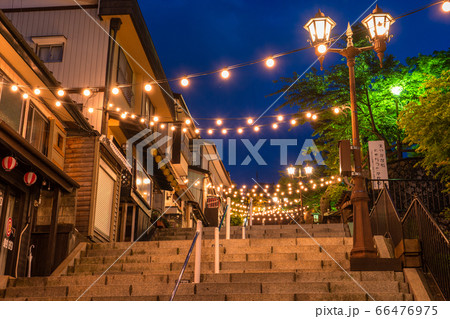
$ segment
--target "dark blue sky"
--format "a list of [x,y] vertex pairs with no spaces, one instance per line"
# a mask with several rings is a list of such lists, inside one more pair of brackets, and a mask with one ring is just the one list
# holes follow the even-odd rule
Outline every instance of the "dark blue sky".
[[[286,0],[281,1],[205,0],[156,0],[150,1],[138,0],[168,79],[188,74],[219,69],[229,65],[267,57],[272,54],[307,46],[308,33],[301,27],[320,9],[337,23],[336,33],[344,32],[348,21],[353,22],[369,7],[373,0],[363,1],[314,1]],[[224,81],[218,74],[192,79],[188,88],[181,87],[178,82],[171,83],[173,91],[182,93],[194,118],[259,116],[277,97],[268,95],[278,90],[281,85],[272,82],[282,77],[291,77],[294,72],[301,73],[316,59],[313,49],[278,58],[274,69],[267,69],[264,63],[232,70],[230,79]],[[450,43],[450,14],[444,14],[439,5],[397,21],[390,30],[394,36],[387,49],[387,54],[393,54],[402,61],[407,57],[431,53],[435,50],[446,50]],[[257,166],[254,160],[248,166],[226,165],[234,181],[248,184],[257,174],[259,181],[274,182],[278,180],[280,170],[285,170],[279,164],[279,147],[271,146],[267,140],[260,152],[268,166]],[[304,139],[311,138],[312,130],[308,127],[297,127],[289,131],[287,125],[277,131],[267,127],[257,134],[252,132],[245,135],[254,144],[258,139],[289,138],[298,139],[299,146],[288,148],[289,163],[295,162]],[[433,2],[432,0],[378,1],[380,7],[395,17]],[[248,153],[238,140],[237,164],[241,163]],[[285,100],[281,99],[268,114],[295,113],[287,107],[276,113],[275,108]],[[329,54],[324,63],[330,65],[338,61],[338,57]],[[244,121],[223,123],[225,127],[238,127]],[[215,126],[209,121],[199,121],[203,129]],[[236,135],[228,134],[227,138],[240,138]],[[214,134],[215,138],[222,138],[221,134]]]

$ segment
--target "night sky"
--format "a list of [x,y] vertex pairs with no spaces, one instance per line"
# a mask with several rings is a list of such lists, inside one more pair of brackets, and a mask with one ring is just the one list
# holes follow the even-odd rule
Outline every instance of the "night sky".
[[[148,1],[140,0],[139,3],[167,77],[174,78],[188,74],[215,70],[234,64],[264,58],[273,54],[307,46],[308,33],[302,27],[320,9],[337,23],[333,34],[343,33],[349,20],[352,24],[370,5],[370,9],[361,18],[365,17],[374,9],[373,1],[312,1],[290,0],[277,1],[209,0],[158,0]],[[268,96],[280,88],[281,84],[272,82],[282,77],[292,77],[294,72],[301,74],[316,58],[314,51],[310,49],[276,59],[275,68],[269,69],[262,63],[234,70],[228,80],[223,80],[218,74],[192,79],[188,88],[183,87],[177,82],[171,82],[172,91],[182,93],[194,118],[214,118],[257,117],[276,100],[277,96]],[[442,6],[438,5],[397,21],[391,28],[392,40],[388,45],[386,54],[392,54],[402,61],[407,57],[431,53],[436,50],[447,50],[450,43],[450,14],[441,12]],[[289,125],[285,124],[276,131],[266,126],[258,133],[247,131],[244,137],[255,144],[259,138],[267,139],[260,153],[268,165],[259,167],[254,160],[247,166],[239,165],[248,154],[242,142],[238,141],[237,165],[227,165],[227,151],[224,160],[234,182],[250,184],[253,177],[263,182],[277,182],[280,170],[286,170],[279,163],[279,147],[270,146],[269,140],[285,138],[298,139],[298,147],[288,147],[288,164],[294,162],[305,139],[311,138],[312,130],[307,125],[289,130]],[[378,1],[379,6],[394,17],[419,8],[432,2],[431,0]],[[294,113],[293,109],[286,107],[277,112],[275,108],[285,101],[282,97],[267,115]],[[223,127],[234,127],[245,126],[245,121],[224,121]],[[324,66],[339,62],[339,55],[328,54]],[[199,120],[201,129],[215,128],[215,124],[211,121]],[[240,135],[227,133],[227,138],[240,138]],[[215,132],[213,138],[222,138],[221,133]],[[201,137],[210,137],[204,132]],[[225,139],[225,149],[229,145]]]

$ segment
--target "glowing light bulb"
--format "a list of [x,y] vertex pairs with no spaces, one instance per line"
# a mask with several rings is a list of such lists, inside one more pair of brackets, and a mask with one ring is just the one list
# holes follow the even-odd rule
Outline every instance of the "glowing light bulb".
[[145,118],[141,118],[140,121],[142,123],[146,122],[145,121]]
[[248,124],[252,124],[253,123],[253,119],[249,118],[247,121]]
[[90,107],[88,110],[89,113],[93,113],[94,112],[94,108]]
[[209,133],[207,134],[212,134],[213,132],[212,128],[211,130],[210,128],[207,132]]
[[450,12],[450,1],[445,1],[447,2],[444,2],[442,6],[442,10],[445,12]]
[[41,92],[41,90],[37,88],[34,90],[34,94],[36,95],[39,95]]
[[283,121],[283,116],[279,115],[277,118],[278,121]]
[[313,116],[312,114],[312,119],[315,120],[318,118],[316,114],[314,114]]
[[312,115],[309,111],[306,115],[307,118],[311,118],[312,116]]
[[271,126],[275,129],[279,128],[278,127],[278,124],[275,123]]
[[149,92],[150,90],[151,92],[152,88],[151,84],[146,84],[144,87],[145,91]]
[[268,58],[266,61],[266,66],[270,68],[272,68],[275,64],[275,62],[273,58]]
[[188,132],[187,131],[187,128],[183,128],[182,131],[184,133]]
[[223,70],[221,73],[222,78],[226,79],[229,78],[230,74],[228,70]]
[[189,85],[189,80],[187,78],[183,78],[181,81],[181,85],[185,87]]
[[62,106],[61,105],[61,102],[60,101],[56,101],[55,105],[58,107]]
[[132,119],[135,119],[136,117],[135,113],[134,115],[133,113],[131,116]]
[[191,124],[191,120],[190,119],[186,119],[185,122],[187,125]]
[[340,113],[340,109],[337,107],[336,106],[333,110],[333,111],[335,114],[339,114]]
[[222,123],[222,119],[221,121],[220,119],[216,121],[216,123],[218,126],[222,125],[223,121]]
[[255,132],[257,132],[261,129],[257,126],[255,126],[254,129]]
[[223,129],[222,132],[222,134],[227,134],[227,130],[225,129]]
[[199,129],[195,129],[195,133],[198,134],[200,132]]
[[289,122],[293,125],[294,125],[298,122],[294,119],[293,119]]
[[18,86],[17,85],[13,85],[11,88],[11,89],[13,92],[17,92],[18,90]]
[[159,120],[160,119],[156,116],[154,116],[153,119],[154,122],[158,122]]
[[175,131],[176,127],[175,126],[171,126],[171,131]]
[[64,90],[61,89],[57,91],[57,95],[61,97],[65,95],[65,94]]
[[30,96],[26,93],[25,93],[22,95],[23,99],[28,99],[29,97]]
[[154,126],[155,123],[152,121],[148,124],[150,124],[150,126]]
[[83,91],[83,95],[87,97],[91,95],[91,91],[88,89],[84,89]]
[[238,128],[237,132],[240,134],[244,133],[243,132],[243,129],[242,128]]
[[322,44],[320,45],[319,45],[317,49],[319,53],[323,54],[324,53],[327,51],[327,46],[323,44]]
[[119,94],[119,88],[115,87],[112,89],[112,93],[115,95]]
[[119,112],[121,110],[118,106],[116,109],[116,112]]
[[165,128],[165,124],[161,124],[160,126],[163,130]]

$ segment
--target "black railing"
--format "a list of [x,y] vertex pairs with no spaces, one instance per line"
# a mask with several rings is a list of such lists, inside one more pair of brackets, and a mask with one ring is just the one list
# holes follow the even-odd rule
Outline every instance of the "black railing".
[[449,241],[439,227],[431,215],[424,206],[417,197],[412,203],[402,220],[403,232],[404,239],[418,239],[421,245],[423,266],[425,271],[431,274],[446,300],[450,300],[450,248]]
[[379,192],[379,195],[376,201],[370,214],[370,218],[373,235],[381,235],[392,239],[395,248],[401,242],[402,238],[402,224],[391,198],[388,192],[384,189]]
[[176,284],[174,288],[171,296],[170,301],[173,301],[177,292],[178,288],[180,284],[191,255],[196,242],[198,237],[200,233],[201,232],[197,231],[194,237],[191,245],[187,255],[179,276],[177,280],[176,279]]
[[434,213],[438,213],[442,212],[444,208],[450,206],[450,193],[444,193],[445,185],[436,180],[417,180],[395,179],[387,179],[383,180],[368,180],[367,187],[371,202],[374,204],[384,185],[387,187],[393,203],[400,216],[404,216],[409,207],[410,203],[417,197],[422,202],[429,212]]
[[450,300],[450,250],[449,241],[419,198],[415,197],[403,217],[404,218],[400,218],[390,194],[386,189],[381,189],[370,214],[370,220],[373,234],[386,236],[392,239],[394,247],[402,243],[402,239],[418,239],[421,245],[422,257],[422,262],[424,271],[430,273],[440,290],[446,300]]

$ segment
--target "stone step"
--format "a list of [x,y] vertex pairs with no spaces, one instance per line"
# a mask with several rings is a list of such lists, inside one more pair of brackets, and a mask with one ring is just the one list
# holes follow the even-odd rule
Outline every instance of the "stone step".
[[[241,273],[201,274],[201,282],[220,282],[224,283],[231,282],[329,282],[352,281],[352,278],[358,282],[364,283],[368,281],[390,281],[404,283],[403,272],[383,271],[364,272],[322,271],[302,271],[271,273],[250,273],[252,272]],[[99,285],[118,285],[136,282],[143,283],[174,283],[178,278],[178,272],[172,275],[164,274],[125,274],[107,275],[100,277],[96,275],[48,277],[42,277],[20,278],[9,280],[8,287],[29,287],[89,285],[95,282]],[[193,271],[186,271],[183,277],[183,280],[193,281]]]
[[[224,262],[227,261],[272,261],[295,260],[325,260],[330,258],[326,253],[317,251],[303,253],[282,253],[260,252],[254,253],[250,248],[248,253],[241,253],[237,250],[233,251],[226,251],[223,249],[219,254],[219,260]],[[184,262],[187,254],[176,254],[166,255],[160,254],[154,255],[151,253],[146,254],[139,254],[124,256],[120,258],[113,256],[109,256],[103,257],[99,256],[89,257],[83,257],[75,262],[77,265],[82,264],[111,264],[115,262],[120,263],[161,263]],[[206,250],[202,250],[202,261],[209,262],[213,262],[215,259],[215,255],[213,249]],[[348,255],[345,253],[335,253],[331,254],[332,258],[344,259],[348,259]]]
[[[212,295],[253,294],[280,295],[279,294],[346,294],[350,293],[355,294],[366,294],[359,286],[352,282],[327,283],[309,282],[302,282],[301,284],[294,282],[272,283],[239,282],[225,283],[210,283],[206,282],[201,284],[185,283],[181,284],[178,289],[179,295]],[[24,298],[28,297],[49,298],[78,298],[82,296],[84,301],[86,298],[99,297],[155,296],[170,295],[175,287],[174,283],[158,283],[144,284],[140,283],[138,284],[102,285],[97,285],[49,287],[44,287],[36,289],[38,287],[11,287],[6,290],[5,298]],[[397,294],[404,295],[408,294],[408,290],[405,284],[401,285],[395,282],[364,282],[364,287],[369,294],[388,294],[393,295]]]

